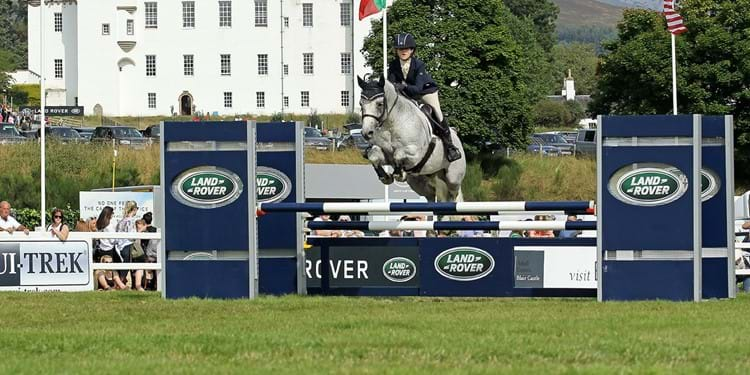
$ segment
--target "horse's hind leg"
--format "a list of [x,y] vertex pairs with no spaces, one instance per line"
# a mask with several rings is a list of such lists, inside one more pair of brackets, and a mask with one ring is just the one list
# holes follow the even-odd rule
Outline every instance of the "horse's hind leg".
[[406,180],[412,190],[421,196],[425,197],[429,202],[435,202],[436,192],[434,188],[430,183],[428,176],[406,174]]
[[447,195],[446,199],[449,201],[459,201],[463,200],[461,192],[461,184],[464,178],[466,171],[466,162],[464,157],[449,164],[445,171],[445,173],[441,176],[447,187]]

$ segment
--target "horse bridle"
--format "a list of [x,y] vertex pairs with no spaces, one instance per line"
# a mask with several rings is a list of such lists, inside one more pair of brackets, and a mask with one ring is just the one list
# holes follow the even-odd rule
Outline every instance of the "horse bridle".
[[385,96],[385,92],[376,94],[369,98],[364,95],[360,97],[366,100],[371,101],[381,96],[385,97],[384,98],[384,107],[382,112],[377,116],[364,112],[364,107],[362,110],[362,119],[369,117],[373,118],[377,123],[376,129],[382,127],[386,119],[389,117],[392,110],[396,105],[399,99],[400,95],[396,92],[396,98],[394,101],[393,105],[389,106],[387,100]]

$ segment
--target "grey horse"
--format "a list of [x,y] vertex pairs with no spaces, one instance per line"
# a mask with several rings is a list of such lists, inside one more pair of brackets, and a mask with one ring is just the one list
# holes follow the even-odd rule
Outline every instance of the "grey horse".
[[[414,191],[432,202],[441,202],[462,201],[461,185],[466,171],[465,157],[450,163],[445,157],[445,150],[439,138],[434,135],[429,120],[414,101],[398,93],[392,84],[382,77],[378,80],[364,80],[358,76],[359,85],[362,90],[360,104],[362,111],[362,135],[371,145],[365,156],[373,165],[380,180],[385,184],[391,184],[394,180],[407,182]],[[464,154],[462,144],[454,129],[451,129],[451,135],[455,146]],[[385,166],[390,166],[391,172],[386,171]]]

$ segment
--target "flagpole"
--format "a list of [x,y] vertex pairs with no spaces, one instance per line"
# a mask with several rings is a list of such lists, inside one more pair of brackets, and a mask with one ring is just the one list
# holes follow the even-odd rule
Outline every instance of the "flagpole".
[[44,34],[45,30],[44,17],[45,0],[40,1],[40,17],[39,21],[40,25],[40,75],[40,109],[41,113],[40,130],[40,145],[41,151],[40,155],[41,173],[40,180],[41,190],[41,209],[40,213],[42,230],[44,231],[46,227],[46,166],[45,143],[46,109],[45,80],[44,45]]
[[387,78],[387,34],[387,0],[384,2],[383,13],[383,42],[382,40],[383,48],[383,78]]
[[677,66],[676,61],[676,38],[674,34],[671,34],[671,43],[672,65],[672,80],[673,102],[673,114],[677,116],[677,81],[676,70]]

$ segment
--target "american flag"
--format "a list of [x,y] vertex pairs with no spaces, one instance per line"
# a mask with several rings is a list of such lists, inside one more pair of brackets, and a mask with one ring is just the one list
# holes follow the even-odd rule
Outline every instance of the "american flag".
[[674,4],[675,0],[664,0],[663,7],[663,11],[665,15],[667,21],[668,29],[673,35],[678,35],[687,31],[687,28],[683,24],[683,20],[681,16],[675,11]]

